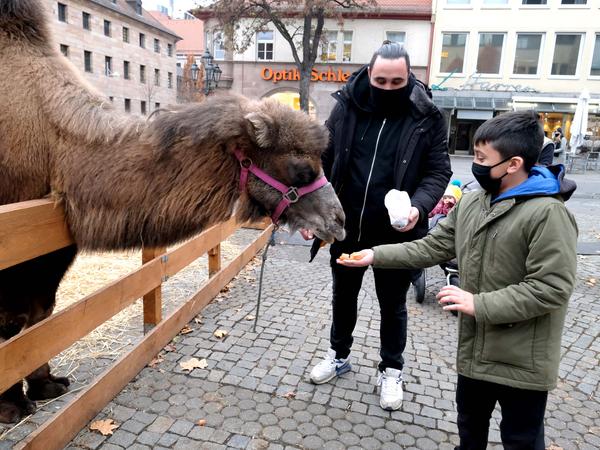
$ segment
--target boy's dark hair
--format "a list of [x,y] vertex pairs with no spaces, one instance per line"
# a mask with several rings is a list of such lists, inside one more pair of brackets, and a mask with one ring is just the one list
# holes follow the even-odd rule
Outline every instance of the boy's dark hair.
[[543,145],[544,132],[536,112],[532,110],[518,111],[504,113],[486,121],[479,127],[474,136],[474,145],[488,144],[498,151],[503,159],[515,156],[521,156],[524,160],[524,167],[527,172],[534,166],[537,161]]
[[385,59],[394,59],[403,58],[405,59],[408,71],[410,74],[410,58],[407,51],[401,44],[385,40],[380,48],[374,52],[374,53],[369,64],[369,70],[372,70],[375,62],[378,56]]

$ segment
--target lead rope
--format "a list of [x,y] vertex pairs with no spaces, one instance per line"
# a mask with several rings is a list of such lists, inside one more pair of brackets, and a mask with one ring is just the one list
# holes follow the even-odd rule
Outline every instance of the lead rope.
[[278,227],[274,227],[272,231],[268,242],[265,247],[262,257],[261,270],[260,270],[258,290],[258,295],[256,308],[255,319],[253,328],[253,332],[255,333],[260,309],[260,305],[262,290],[262,286],[265,264],[267,259],[269,246],[275,246],[275,232]]

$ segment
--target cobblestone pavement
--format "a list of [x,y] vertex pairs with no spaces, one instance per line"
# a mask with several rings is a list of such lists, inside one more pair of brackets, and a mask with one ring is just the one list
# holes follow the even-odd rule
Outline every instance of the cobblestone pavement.
[[[409,296],[409,339],[406,352],[405,399],[400,411],[387,412],[380,409],[376,381],[379,317],[372,276],[368,272],[360,299],[360,313],[352,354],[354,370],[325,385],[316,386],[307,381],[310,368],[323,356],[328,346],[331,283],[326,252],[321,252],[314,264],[307,263],[307,247],[280,245],[272,249],[267,263],[262,307],[256,334],[247,316],[254,313],[257,286],[258,266],[249,268],[230,284],[229,292],[221,295],[204,310],[200,325],[194,320],[188,325],[194,330],[173,340],[175,351],[164,352],[164,361],[152,368],[146,367],[95,419],[113,418],[120,426],[109,438],[85,429],[73,440],[69,448],[104,449],[221,448],[280,449],[288,448],[327,449],[398,449],[402,448],[452,449],[457,442],[454,402],[455,380],[454,366],[456,331],[456,318],[438,308],[432,298],[442,283],[441,271],[436,268],[427,271],[428,288],[426,302],[420,306]],[[585,284],[590,277],[598,278],[599,256],[580,258],[577,285],[566,324],[559,387],[550,394],[546,419],[547,445],[554,444],[565,449],[596,449],[600,447],[600,371],[598,364],[600,353],[600,287]],[[192,357],[206,358],[209,367],[186,372],[178,365]],[[492,424],[490,448],[499,449],[498,414],[496,410]],[[230,333],[223,339],[216,338],[212,333],[219,328]]]
[[[203,312],[200,320],[190,322],[191,333],[177,336],[162,353],[164,360],[153,367],[146,367],[95,419],[114,419],[120,426],[108,438],[84,428],[70,444],[69,449],[222,449],[226,448],[277,449],[305,448],[310,449],[452,449],[457,443],[454,398],[456,376],[454,370],[457,320],[434,303],[434,296],[443,282],[442,272],[437,268],[427,269],[427,293],[425,302],[420,305],[409,295],[409,338],[405,355],[405,398],[401,410],[389,413],[381,409],[376,385],[379,341],[379,316],[371,272],[367,272],[359,300],[360,309],[352,355],[353,371],[327,384],[316,386],[307,381],[310,369],[324,354],[328,347],[331,281],[327,251],[321,251],[314,263],[308,264],[308,247],[293,245],[278,245],[269,251],[264,283],[263,299],[256,334],[248,317],[255,313],[259,264],[250,264]],[[587,280],[600,278],[600,256],[579,257],[578,280],[565,327],[559,387],[549,395],[546,419],[546,442],[567,449],[600,449],[600,286]],[[500,449],[498,426],[499,413],[495,411],[490,434],[490,449]],[[193,357],[207,360],[208,367],[187,372],[179,365]],[[220,340],[212,334],[218,329],[226,330],[229,334]],[[11,448],[13,440],[0,441],[0,449]]]

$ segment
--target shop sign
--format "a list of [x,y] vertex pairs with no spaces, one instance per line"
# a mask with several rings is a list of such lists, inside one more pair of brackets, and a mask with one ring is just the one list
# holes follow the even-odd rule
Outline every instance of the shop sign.
[[456,90],[478,90],[485,91],[508,92],[538,92],[537,90],[529,86],[524,86],[519,84],[501,83],[492,83],[483,81],[480,81],[481,74],[475,72],[467,78],[467,80]]
[[[261,71],[261,78],[267,81],[271,81],[275,84],[281,81],[300,81],[300,73],[298,69],[289,69],[275,70],[269,67],[263,67]],[[311,74],[311,81],[316,82],[329,82],[344,83],[349,79],[351,72],[342,70],[342,69],[333,70],[329,68],[325,71],[320,71],[314,68],[313,67]]]

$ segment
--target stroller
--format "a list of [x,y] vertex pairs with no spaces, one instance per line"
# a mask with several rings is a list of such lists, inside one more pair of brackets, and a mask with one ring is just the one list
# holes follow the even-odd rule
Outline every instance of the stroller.
[[[426,282],[426,269],[422,269],[414,271],[411,283],[413,287],[416,301],[422,304],[425,298]],[[457,259],[453,259],[438,265],[443,270],[446,280],[447,285],[460,286],[460,281]],[[474,179],[461,187],[462,194],[480,189],[479,185]],[[439,214],[431,217],[429,224],[429,232],[442,220],[447,216]],[[457,313],[455,310],[450,312],[456,317]]]

